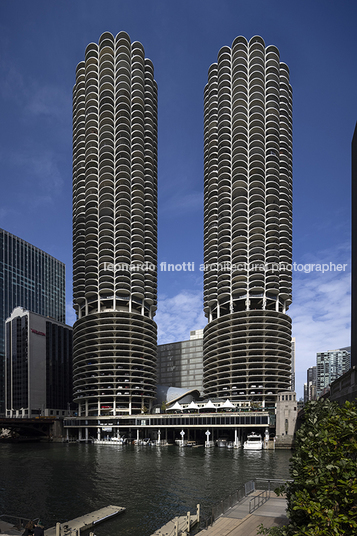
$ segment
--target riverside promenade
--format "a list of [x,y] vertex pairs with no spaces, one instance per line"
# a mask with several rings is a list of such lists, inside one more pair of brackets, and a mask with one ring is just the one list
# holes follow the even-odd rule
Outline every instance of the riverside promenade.
[[[287,500],[283,497],[279,497],[271,490],[268,499],[263,504],[259,505],[262,501],[258,500],[263,491],[257,490],[247,496],[234,506],[221,515],[209,528],[199,532],[196,536],[256,536],[258,531],[259,526],[263,524],[264,528],[269,528],[273,526],[282,526],[288,524],[288,519],[286,515]],[[254,508],[255,496],[256,498],[256,508],[252,513],[248,513]]]

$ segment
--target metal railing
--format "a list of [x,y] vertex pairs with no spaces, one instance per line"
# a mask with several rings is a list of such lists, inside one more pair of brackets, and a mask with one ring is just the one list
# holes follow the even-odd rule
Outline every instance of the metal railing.
[[282,485],[294,481],[291,479],[269,479],[257,478],[255,479],[254,479],[256,486],[257,489],[265,490],[274,491],[274,489]]
[[200,526],[201,529],[206,529],[213,524],[216,519],[257,489],[262,489],[262,492],[258,495],[252,498],[249,503],[249,513],[251,513],[269,499],[271,491],[274,491],[274,489],[293,480],[281,479],[269,479],[257,478],[247,482],[242,486],[219,503],[212,507],[210,515],[201,521]]
[[221,501],[217,505],[213,506],[211,510],[211,514],[205,519],[201,521],[200,528],[205,529],[212,525],[217,518],[226,512],[238,503],[244,498],[255,490],[255,482],[251,480],[232,493],[227,497]]
[[270,490],[264,490],[259,494],[255,496],[250,499],[249,504],[249,514],[250,514],[265,503],[266,502],[267,502],[270,497]]

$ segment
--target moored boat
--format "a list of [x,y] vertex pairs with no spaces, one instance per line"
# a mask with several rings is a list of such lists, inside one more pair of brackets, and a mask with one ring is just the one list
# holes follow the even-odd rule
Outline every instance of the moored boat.
[[262,436],[253,432],[247,436],[247,440],[245,441],[243,445],[243,449],[248,450],[262,450],[263,446],[263,443]]

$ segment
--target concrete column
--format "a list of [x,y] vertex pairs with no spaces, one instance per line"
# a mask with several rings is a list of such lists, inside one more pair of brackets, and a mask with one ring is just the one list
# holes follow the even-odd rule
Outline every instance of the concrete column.
[[100,440],[101,438],[101,429],[99,426],[97,429],[97,439]]
[[86,442],[88,442],[89,436],[89,432],[87,426],[85,429],[85,438]]

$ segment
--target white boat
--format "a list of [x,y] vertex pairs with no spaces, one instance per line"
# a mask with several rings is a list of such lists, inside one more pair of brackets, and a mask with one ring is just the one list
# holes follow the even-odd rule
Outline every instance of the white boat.
[[98,440],[100,439],[94,439],[93,443],[104,445],[102,444],[109,445],[123,445],[127,443],[127,439],[123,437],[112,437],[108,439],[104,439]]
[[243,445],[243,449],[248,450],[262,450],[263,446],[263,443],[262,436],[257,434],[253,432],[247,436],[247,440],[245,441]]

